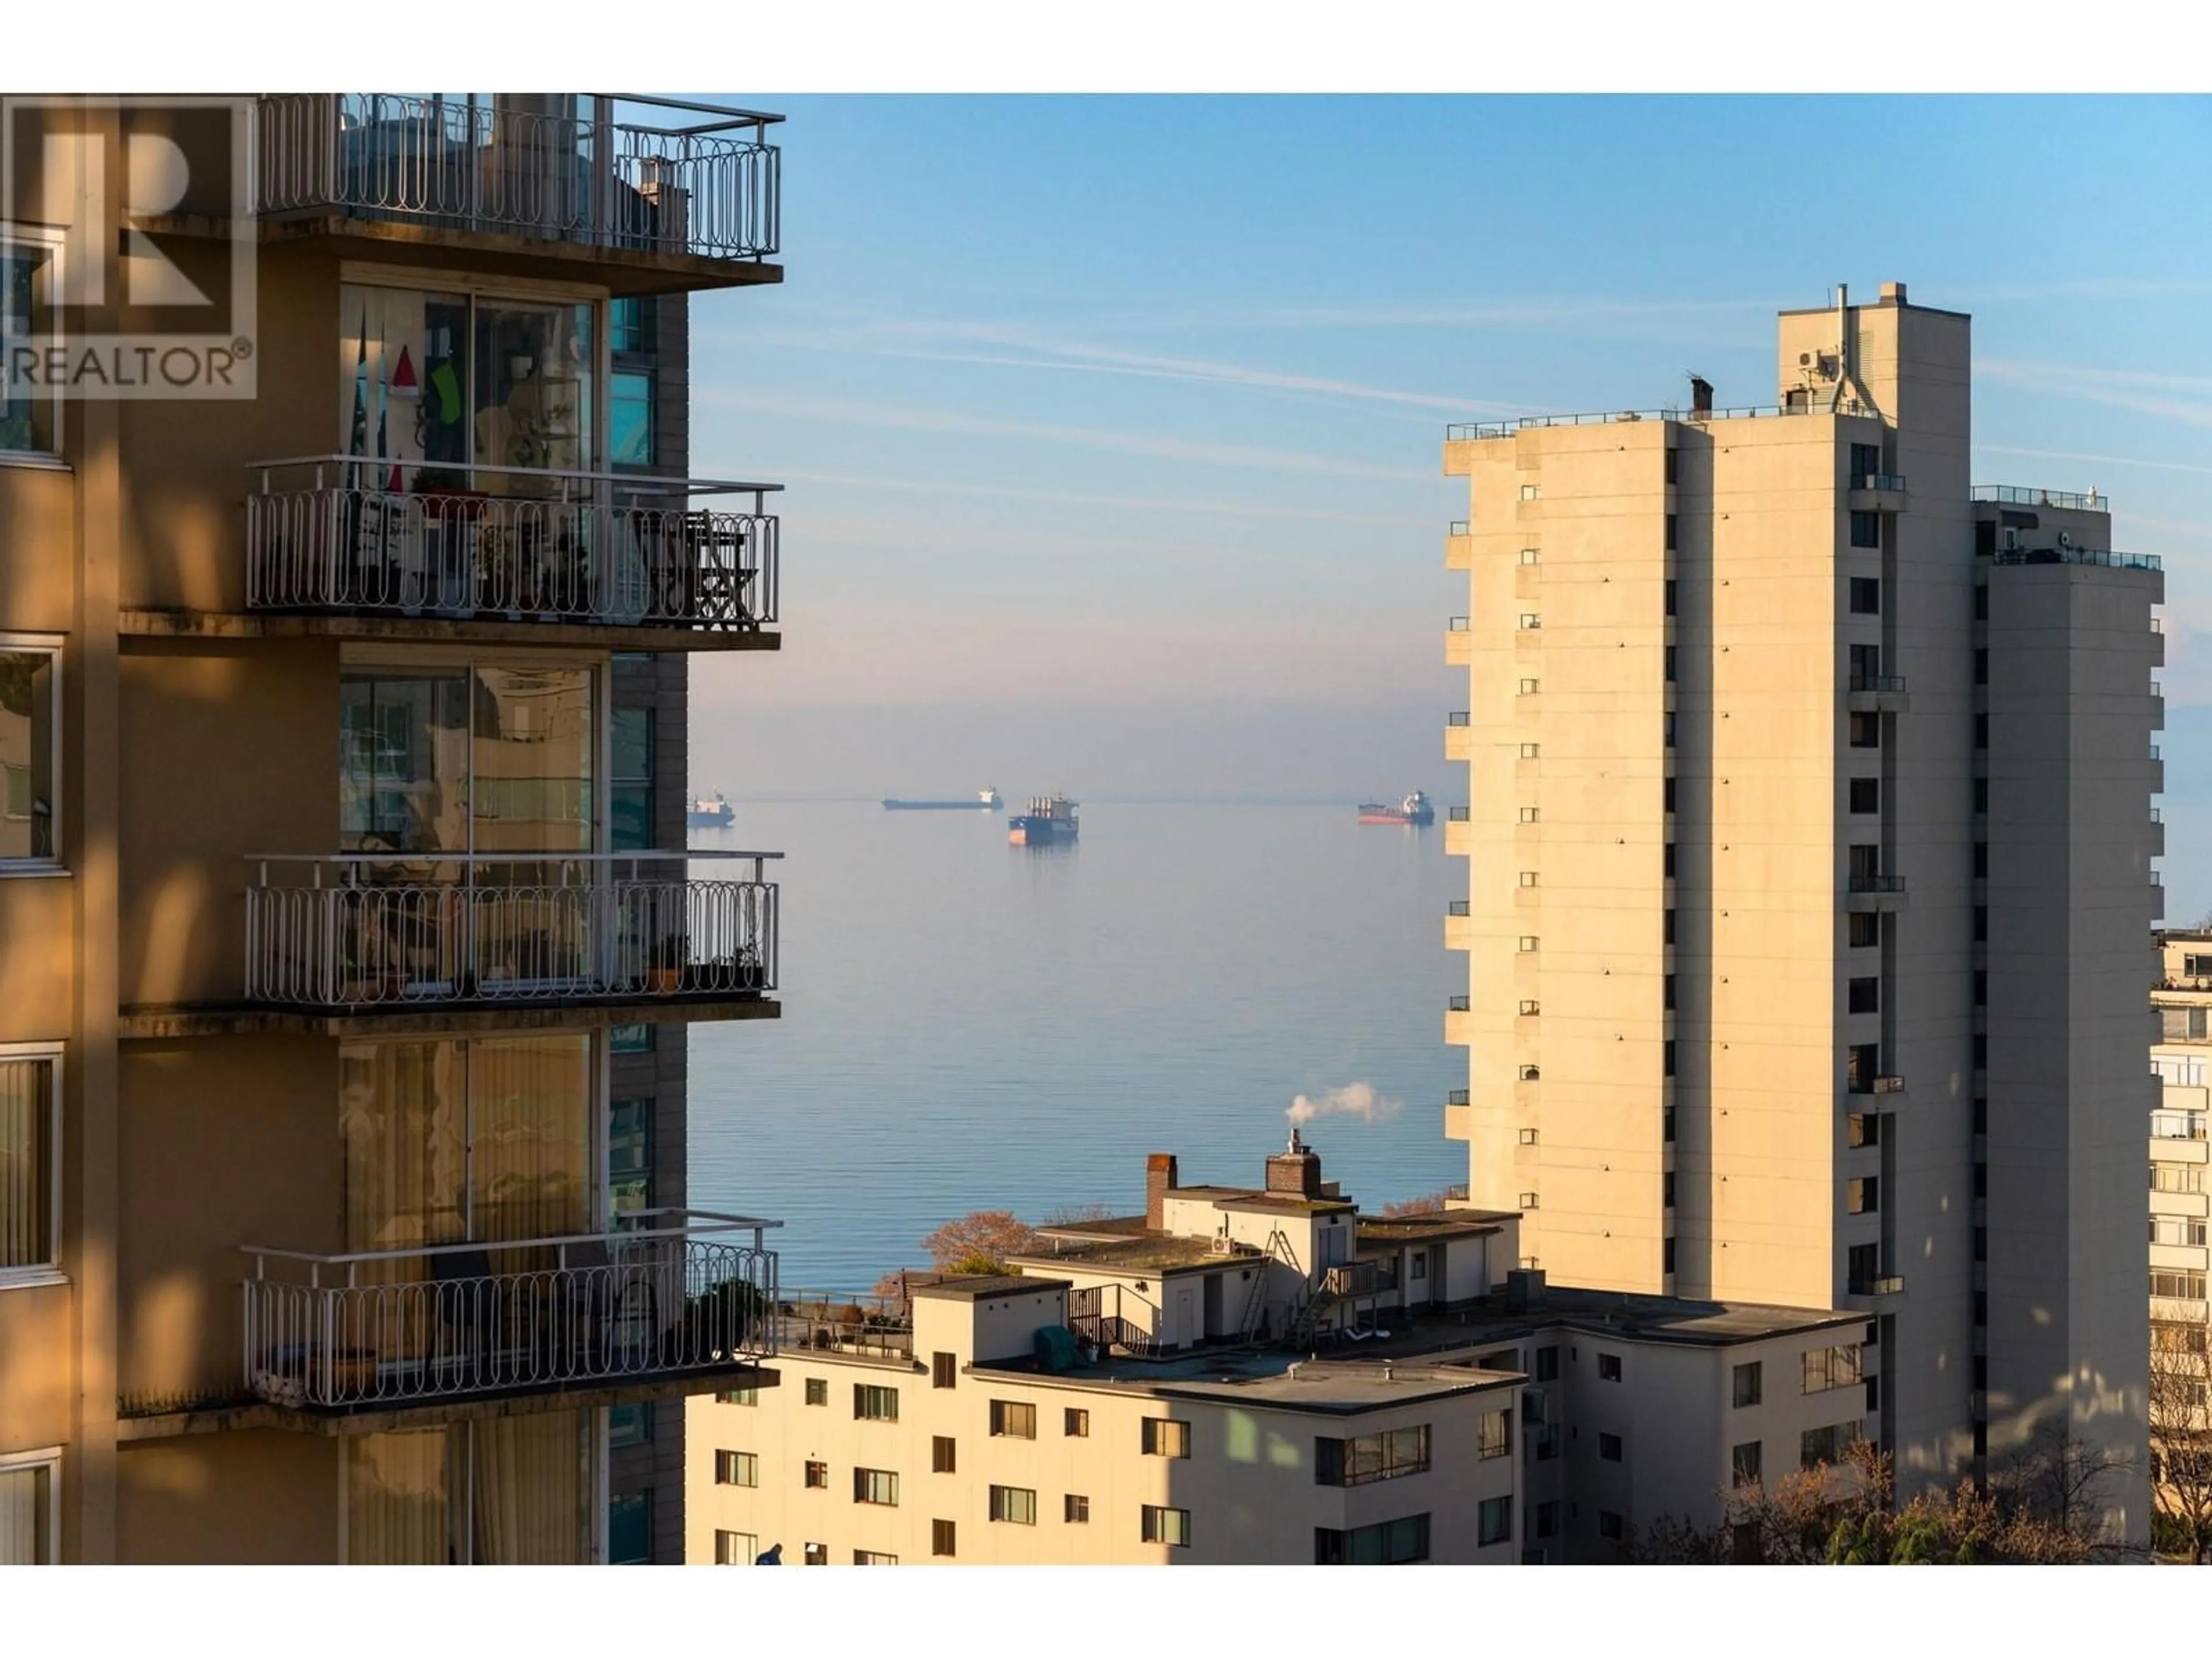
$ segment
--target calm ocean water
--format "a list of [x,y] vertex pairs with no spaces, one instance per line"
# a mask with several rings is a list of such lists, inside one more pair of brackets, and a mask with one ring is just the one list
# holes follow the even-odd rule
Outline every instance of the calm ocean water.
[[692,832],[693,845],[782,849],[782,1019],[690,1029],[691,1203],[782,1218],[783,1283],[792,1287],[866,1288],[887,1269],[923,1262],[916,1241],[940,1222],[976,1208],[1007,1208],[1032,1221],[1057,1208],[1103,1202],[1121,1214],[1141,1209],[1145,1154],[1176,1152],[1184,1182],[1257,1184],[1264,1155],[1281,1148],[1291,1101],[1364,1083],[1382,1100],[1372,1119],[1325,1115],[1306,1126],[1325,1170],[1367,1207],[1465,1181],[1464,1148],[1441,1138],[1445,1091],[1464,1085],[1464,1057],[1441,1041],[1445,1000],[1465,987],[1463,962],[1441,945],[1446,902],[1464,894],[1464,863],[1444,857],[1442,830],[1359,825],[1351,805],[1085,805],[1081,843],[1067,849],[1011,848],[1000,814],[885,811],[874,803],[741,804],[731,830]]

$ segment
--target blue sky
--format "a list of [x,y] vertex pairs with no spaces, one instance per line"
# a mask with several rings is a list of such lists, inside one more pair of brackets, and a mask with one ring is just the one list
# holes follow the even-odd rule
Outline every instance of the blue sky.
[[[694,471],[785,481],[787,640],[780,663],[709,662],[697,671],[701,707],[981,711],[1054,708],[1076,748],[1088,726],[1199,705],[1370,708],[1395,737],[1406,709],[1434,710],[1401,752],[1431,757],[1452,690],[1438,636],[1465,589],[1441,569],[1441,532],[1462,502],[1438,471],[1442,424],[1471,414],[1660,405],[1677,399],[1686,369],[1714,380],[1722,403],[1771,398],[1773,311],[1903,278],[1917,301],[1975,314],[1977,479],[2100,488],[2114,499],[2117,544],[2167,557],[2170,704],[2212,702],[2212,472],[2211,99],[791,98],[751,90],[739,100],[783,111],[785,284],[695,301]],[[1218,757],[1224,789],[1266,792],[1273,757]],[[810,738],[805,787],[836,782]],[[730,763],[765,775],[776,757],[750,749]]]

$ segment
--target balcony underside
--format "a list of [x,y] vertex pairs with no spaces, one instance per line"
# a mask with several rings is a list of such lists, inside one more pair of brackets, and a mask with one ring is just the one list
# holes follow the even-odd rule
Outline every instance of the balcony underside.
[[1905,908],[1906,896],[1903,890],[1881,890],[1878,891],[1850,891],[1845,896],[1845,909],[1852,913],[1892,913],[1900,911]]
[[279,1406],[246,1397],[172,1412],[121,1417],[116,1437],[125,1443],[161,1440],[199,1434],[264,1430],[338,1436],[443,1425],[457,1422],[673,1400],[734,1389],[779,1386],[779,1372],[747,1361],[615,1382],[540,1385],[501,1392],[430,1401],[370,1403],[343,1409]]
[[1909,693],[1904,690],[1855,690],[1846,691],[1846,708],[1854,713],[1880,712],[1891,713],[1908,712],[1910,708]]
[[641,1023],[704,1023],[781,1018],[781,1003],[756,993],[707,992],[696,995],[657,994],[647,997],[476,1003],[399,1002],[318,1010],[246,1004],[126,1006],[119,1012],[118,1035],[123,1040],[161,1040],[212,1036],[276,1033],[331,1036],[438,1035],[547,1029],[576,1030]]
[[781,634],[757,630],[702,629],[679,625],[538,622],[443,617],[240,613],[139,608],[121,612],[118,631],[130,636],[232,638],[322,637],[347,640],[465,643],[572,649],[596,647],[619,651],[677,653],[780,650]]
[[[475,275],[603,285],[615,296],[669,295],[782,283],[784,272],[779,263],[604,245],[584,238],[565,239],[542,232],[466,228],[355,215],[326,206],[261,214],[260,237],[264,245],[317,242],[340,258],[446,271],[459,265]],[[173,214],[148,221],[143,228],[168,234],[227,239],[232,232],[228,221]]]

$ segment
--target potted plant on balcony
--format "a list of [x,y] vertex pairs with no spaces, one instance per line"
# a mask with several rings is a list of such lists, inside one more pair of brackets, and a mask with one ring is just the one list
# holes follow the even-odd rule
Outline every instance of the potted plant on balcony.
[[662,1359],[672,1367],[735,1358],[764,1308],[764,1298],[754,1285],[740,1279],[719,1280],[702,1291],[686,1297],[681,1318],[662,1335]]
[[648,987],[653,993],[664,994],[674,993],[679,988],[689,962],[689,937],[682,932],[671,932],[658,940],[653,948],[651,969],[648,975]]

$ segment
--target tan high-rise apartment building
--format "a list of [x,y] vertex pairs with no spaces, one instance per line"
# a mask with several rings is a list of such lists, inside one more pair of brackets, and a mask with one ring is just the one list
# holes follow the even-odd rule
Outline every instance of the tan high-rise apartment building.
[[1469,896],[1445,927],[1468,957],[1468,992],[1447,1015],[1447,1037],[1468,1048],[1469,1088],[1447,1108],[1448,1133],[1468,1142],[1472,1205],[1522,1212],[1522,1250],[1557,1280],[1644,1293],[1863,1310],[1876,1330],[1877,1429],[1905,1485],[1966,1474],[2058,1433],[2132,1461],[2106,1487],[2116,1532],[2146,1534],[2138,1135],[2149,1100],[2139,1035],[2155,885],[2159,562],[2114,552],[2103,497],[1970,483],[1970,319],[1917,305],[1891,283],[1876,302],[1782,313],[1772,403],[1722,409],[1698,380],[1688,409],[1545,417],[1449,430],[1444,470],[1469,482],[1469,515],[1448,540],[1448,564],[1468,571],[1472,602],[1448,637],[1447,660],[1469,668],[1469,702],[1447,729],[1447,757],[1468,763],[1470,807],[1454,811],[1447,844],[1470,859]]
[[[689,477],[687,295],[781,280],[774,116],[595,94],[246,98],[217,118],[128,101],[5,109],[14,158],[46,154],[42,198],[15,174],[0,289],[12,375],[0,402],[0,1562],[573,1562],[681,1559],[684,1395],[759,1381],[775,1265],[761,1224],[685,1206],[685,1023],[775,1015],[776,889],[759,856],[684,854],[687,653],[775,647],[777,545],[765,487]],[[146,325],[132,283],[161,264],[212,294],[240,237],[258,287],[249,399],[88,398],[41,383],[44,357]],[[104,182],[167,155],[190,186],[128,230],[133,258],[102,287],[69,261],[99,255]],[[250,136],[246,167],[212,153]]]

